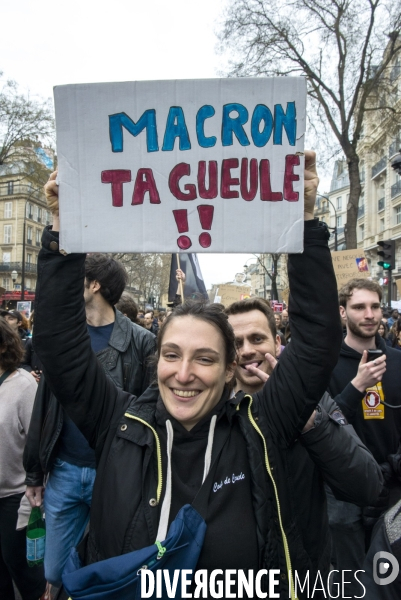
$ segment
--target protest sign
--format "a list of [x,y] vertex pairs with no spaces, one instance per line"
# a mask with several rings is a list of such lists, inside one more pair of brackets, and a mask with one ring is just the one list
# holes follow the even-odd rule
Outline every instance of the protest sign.
[[55,101],[60,193],[61,246],[67,252],[96,251],[157,252],[301,252],[303,244],[303,186],[306,78],[280,77],[111,83],[58,86],[54,91]]
[[363,249],[352,249],[354,250],[337,251],[331,252],[335,275],[336,277],[338,290],[349,281],[354,278],[370,278],[371,276],[369,270],[367,261]]
[[222,304],[227,307],[234,302],[248,298],[250,295],[251,289],[249,286],[239,285],[241,286],[226,284],[218,287],[218,289],[214,301]]
[[28,319],[29,319],[31,312],[32,302],[30,301],[20,301],[18,302],[17,303],[17,310],[23,314]]

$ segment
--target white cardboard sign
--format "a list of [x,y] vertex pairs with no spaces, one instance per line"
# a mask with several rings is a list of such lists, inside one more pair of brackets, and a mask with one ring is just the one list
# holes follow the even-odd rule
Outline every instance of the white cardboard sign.
[[271,78],[158,81],[57,86],[54,91],[55,100],[60,193],[61,248],[69,252],[111,251],[116,252],[301,252],[303,248],[303,183],[306,88],[305,78],[282,77]]

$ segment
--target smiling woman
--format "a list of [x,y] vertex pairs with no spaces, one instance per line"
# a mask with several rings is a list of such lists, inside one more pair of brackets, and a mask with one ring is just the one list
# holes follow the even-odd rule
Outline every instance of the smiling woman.
[[[378,466],[363,446],[321,408],[314,427],[303,436],[302,432],[326,388],[341,342],[336,283],[327,244],[328,230],[311,217],[317,184],[314,153],[306,153],[304,254],[289,256],[292,341],[261,391],[254,394],[233,391],[233,375],[236,364],[235,339],[227,317],[219,307],[190,301],[176,308],[163,325],[158,342],[158,385],[148,389],[139,399],[128,395],[110,382],[91,351],[86,329],[82,295],[83,255],[62,256],[58,251],[57,217],[52,230],[45,230],[40,258],[35,317],[35,347],[43,363],[46,379],[59,401],[96,450],[98,465],[91,510],[91,527],[81,554],[96,586],[117,556],[151,547],[159,560],[151,568],[167,570],[174,553],[165,542],[167,525],[172,530],[181,511],[203,499],[203,515],[207,529],[192,567],[194,584],[204,571],[227,570],[230,585],[223,597],[232,592],[233,571],[252,571],[264,592],[269,589],[268,570],[280,569],[280,597],[295,600],[297,595],[288,573],[296,571],[314,580],[319,572],[324,579],[330,571],[330,543],[325,504],[323,477],[342,499],[363,504],[374,501],[381,488]],[[256,322],[254,332],[243,331],[243,346],[266,344],[272,352],[277,341],[273,335],[266,341]],[[245,372],[264,361],[261,351],[251,349],[241,353]],[[119,578],[108,582],[109,589],[119,588],[113,597],[123,598]],[[54,199],[58,192],[53,176],[46,191]],[[88,598],[85,587],[79,598]],[[351,454],[356,468],[349,467]]]
[[236,366],[234,336],[226,315],[215,305],[208,306],[198,302],[188,302],[178,307],[165,323],[158,340],[158,381],[160,394],[168,412],[189,430],[213,409],[220,400],[224,390],[232,380]]

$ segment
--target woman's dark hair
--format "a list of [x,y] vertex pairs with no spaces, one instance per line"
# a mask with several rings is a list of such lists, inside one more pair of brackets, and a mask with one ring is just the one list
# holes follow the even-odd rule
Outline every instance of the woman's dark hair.
[[379,330],[382,325],[384,329],[384,330],[383,337],[382,335],[383,339],[386,339],[388,337],[389,329],[389,328],[386,322],[385,321],[381,321],[379,326]]
[[398,337],[401,331],[401,318],[398,318],[393,324],[390,331],[391,343],[392,347],[393,347],[397,346],[399,341]]
[[225,351],[225,362],[226,366],[235,361],[236,357],[235,336],[226,314],[222,311],[220,307],[213,304],[207,304],[201,301],[187,300],[182,304],[177,306],[165,321],[159,333],[157,343],[158,355],[160,355],[164,334],[173,320],[186,316],[191,316],[201,320],[215,327],[219,332],[223,340]]
[[11,328],[4,318],[0,317],[0,348],[1,352],[0,357],[0,367],[5,370],[13,371],[19,367],[24,355],[24,348],[18,333]]

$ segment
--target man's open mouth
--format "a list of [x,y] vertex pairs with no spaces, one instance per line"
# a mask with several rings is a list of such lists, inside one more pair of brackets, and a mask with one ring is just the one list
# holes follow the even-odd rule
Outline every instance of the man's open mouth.
[[246,371],[248,371],[247,366],[252,366],[256,368],[259,368],[263,361],[250,361],[252,362],[245,363],[241,365],[240,366]]

